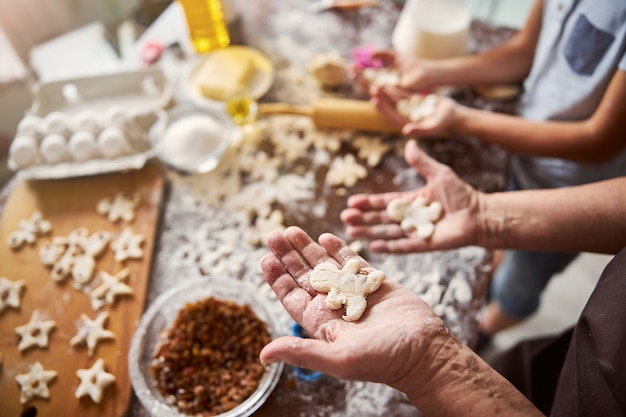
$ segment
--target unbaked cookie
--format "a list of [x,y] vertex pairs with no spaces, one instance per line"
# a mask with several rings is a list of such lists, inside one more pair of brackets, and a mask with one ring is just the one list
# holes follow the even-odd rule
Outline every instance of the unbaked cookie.
[[36,242],[37,238],[50,232],[52,228],[50,222],[44,219],[40,211],[34,211],[29,220],[22,220],[19,222],[18,229],[9,234],[7,242],[10,248],[16,250],[20,248],[27,243],[32,245]]
[[326,176],[326,183],[332,186],[338,186],[342,185],[346,187],[354,186],[359,179],[364,179],[367,175],[367,169],[357,162],[353,154],[348,154],[343,157],[339,156],[333,161]]
[[428,239],[433,233],[435,228],[435,224],[441,216],[443,211],[441,203],[435,201],[428,205],[423,197],[417,197],[412,201],[408,201],[402,198],[398,198],[391,201],[387,204],[386,212],[392,220],[399,222],[402,229],[407,232],[415,231],[421,238]]
[[48,399],[50,396],[48,385],[57,377],[57,371],[45,370],[40,362],[35,362],[31,367],[28,373],[20,374],[16,375],[15,378],[21,388],[20,402],[24,404],[36,397]]
[[135,234],[128,228],[123,230],[119,237],[111,243],[111,247],[115,253],[115,260],[122,262],[128,259],[140,259],[143,255],[143,251],[141,247],[144,241],[144,236],[141,234]]
[[104,198],[98,202],[96,209],[98,213],[107,217],[109,221],[114,223],[120,220],[129,223],[133,221],[135,217],[135,211],[140,201],[140,196],[137,194],[131,194],[117,193],[113,199],[109,198]]
[[130,271],[127,268],[122,270],[115,275],[112,275],[105,271],[100,271],[101,284],[95,288],[90,293],[93,310],[97,310],[106,304],[113,305],[119,296],[129,296],[134,294],[132,288],[125,283],[129,276]]
[[10,308],[19,309],[21,302],[21,295],[25,286],[25,281],[23,280],[11,281],[4,277],[0,277],[0,313],[2,313],[5,309]]
[[15,328],[16,333],[20,336],[20,341],[18,345],[18,350],[22,351],[35,346],[47,349],[49,341],[49,332],[56,326],[56,322],[52,320],[42,320],[38,311],[34,310],[28,323],[24,325]]
[[328,293],[326,297],[326,304],[329,309],[336,310],[343,306],[346,308],[345,313],[342,318],[347,321],[354,321],[359,320],[365,310],[367,304],[366,297],[378,289],[385,278],[384,272],[378,270],[366,271],[362,269],[360,261],[356,258],[351,258],[340,270],[333,263],[322,263],[316,266],[311,273],[310,278],[310,284],[315,290]]
[[396,109],[400,115],[404,116],[412,122],[418,122],[434,115],[436,111],[438,103],[438,97],[434,94],[425,95],[415,94],[408,98],[399,100],[396,105]]
[[93,356],[96,347],[100,340],[110,339],[114,339],[115,337],[114,333],[103,328],[109,316],[109,312],[103,311],[96,318],[92,320],[85,314],[81,314],[82,323],[76,335],[70,340],[70,344],[75,347],[79,345],[85,344],[88,349],[89,356]]
[[103,395],[103,391],[116,380],[114,375],[105,371],[104,366],[104,360],[100,358],[88,369],[78,369],[76,373],[80,379],[80,383],[75,392],[75,397],[80,398],[84,396],[88,396],[96,403],[100,403]]

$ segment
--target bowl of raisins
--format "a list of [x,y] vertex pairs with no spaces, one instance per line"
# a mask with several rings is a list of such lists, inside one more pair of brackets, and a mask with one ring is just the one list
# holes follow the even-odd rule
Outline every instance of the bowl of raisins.
[[143,315],[132,339],[129,354],[129,371],[133,388],[141,403],[152,416],[167,417],[200,416],[242,417],[251,415],[266,401],[282,375],[283,364],[262,364],[259,359],[260,350],[272,339],[279,335],[280,326],[270,308],[269,303],[253,284],[233,279],[201,277],[188,279],[159,295]]

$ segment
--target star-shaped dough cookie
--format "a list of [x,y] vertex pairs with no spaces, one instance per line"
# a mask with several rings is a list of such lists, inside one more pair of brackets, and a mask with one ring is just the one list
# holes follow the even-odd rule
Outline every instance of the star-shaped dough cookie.
[[89,356],[93,356],[94,351],[100,340],[107,339],[114,339],[116,334],[103,328],[109,316],[108,312],[104,311],[97,316],[93,321],[85,314],[81,314],[82,324],[77,333],[70,341],[71,346],[76,346],[82,344],[86,344],[88,349]]
[[378,289],[382,283],[385,277],[384,272],[376,270],[368,272],[361,269],[360,261],[355,258],[351,258],[340,270],[333,263],[322,263],[316,266],[311,273],[310,278],[310,284],[316,290],[322,292],[327,292],[326,303],[327,307],[333,310],[338,309],[345,305],[346,311],[342,318],[347,321],[356,321],[361,317],[366,307],[366,297]]
[[124,283],[128,277],[130,271],[126,268],[119,272],[114,276],[105,271],[100,271],[101,284],[91,291],[92,307],[97,310],[103,305],[106,304],[113,305],[115,302],[118,296],[128,295],[132,295],[133,291],[131,287]]
[[94,402],[99,403],[101,402],[104,389],[117,380],[114,375],[105,371],[104,368],[104,360],[100,357],[90,369],[81,369],[77,370],[77,375],[80,379],[80,383],[75,392],[75,397],[78,398],[88,395]]
[[400,222],[401,228],[407,232],[416,231],[417,235],[427,240],[433,233],[435,228],[435,224],[441,216],[443,209],[441,203],[435,201],[428,205],[423,197],[418,197],[410,202],[400,198],[395,199],[389,202],[386,209],[387,213],[392,220]]
[[21,303],[21,296],[25,283],[23,280],[11,281],[4,277],[0,277],[0,313],[2,313],[5,309],[10,308],[19,308]]
[[106,216],[108,220],[114,223],[120,220],[129,223],[133,221],[135,216],[135,210],[140,200],[140,196],[137,194],[133,194],[127,195],[123,193],[117,193],[114,199],[106,198],[99,201],[96,209],[98,213]]
[[111,247],[114,251],[116,260],[121,262],[130,258],[137,259],[143,257],[143,251],[141,247],[145,237],[141,234],[135,234],[129,229],[124,229],[118,238],[111,243]]
[[22,351],[31,347],[36,346],[43,348],[47,348],[49,341],[49,332],[56,326],[56,322],[52,320],[42,320],[38,310],[34,310],[28,323],[24,325],[16,327],[15,330],[20,336],[20,341],[18,345],[18,350]]
[[22,404],[24,404],[36,397],[47,399],[50,397],[48,385],[51,381],[57,377],[57,371],[45,370],[44,369],[40,362],[35,362],[31,367],[29,372],[24,374],[19,374],[14,377],[20,386],[21,390],[20,400]]

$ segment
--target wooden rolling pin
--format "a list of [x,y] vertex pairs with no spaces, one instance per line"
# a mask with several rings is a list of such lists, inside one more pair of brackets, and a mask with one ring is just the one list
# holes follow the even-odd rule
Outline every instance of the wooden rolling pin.
[[310,116],[317,127],[330,128],[352,129],[369,132],[390,133],[398,133],[402,130],[390,122],[368,101],[360,100],[329,98],[316,99],[312,105],[306,106],[283,103],[267,103],[259,104],[259,113],[264,115],[281,114],[288,114]]

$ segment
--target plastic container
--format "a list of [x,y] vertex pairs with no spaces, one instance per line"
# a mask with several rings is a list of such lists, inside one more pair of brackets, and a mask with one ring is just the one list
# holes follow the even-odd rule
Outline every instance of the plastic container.
[[469,37],[469,29],[471,21],[471,13],[469,0],[408,0],[404,6],[392,35],[392,46],[396,51],[425,59],[442,59],[462,55],[467,52]]
[[178,0],[183,8],[187,23],[191,42],[198,53],[202,54],[207,53],[213,50],[228,46],[230,43],[230,37],[224,11],[222,4],[219,0]]

